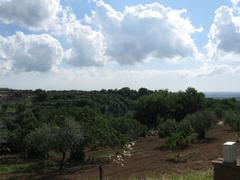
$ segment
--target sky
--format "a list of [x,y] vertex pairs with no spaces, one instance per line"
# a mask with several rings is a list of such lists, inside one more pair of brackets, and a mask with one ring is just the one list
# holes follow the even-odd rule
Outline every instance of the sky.
[[73,89],[82,90],[119,89],[123,87],[129,87],[133,89],[144,87],[151,89],[168,89],[172,91],[184,90],[188,87],[194,87],[200,91],[240,91],[240,0],[216,0],[212,1],[206,0],[120,0],[20,0],[0,0],[0,87],[19,89],[69,90]]

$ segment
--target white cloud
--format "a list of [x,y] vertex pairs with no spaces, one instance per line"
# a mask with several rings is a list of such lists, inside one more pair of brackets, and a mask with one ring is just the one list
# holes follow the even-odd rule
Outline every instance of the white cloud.
[[235,8],[238,4],[239,4],[240,0],[231,0],[232,3]]
[[236,69],[235,69],[232,67],[228,65],[224,64],[215,64],[211,65],[206,63],[205,64],[201,66],[197,69],[191,72],[191,76],[194,77],[201,77],[216,76],[221,75],[232,74],[236,73]]
[[106,54],[113,60],[121,64],[133,64],[136,62],[141,62],[152,57],[160,59],[187,58],[185,57],[199,57],[199,53],[192,39],[192,34],[201,30],[194,27],[188,18],[182,17],[186,10],[175,10],[156,3],[145,5],[139,5],[125,8],[124,12],[118,12],[109,5],[104,3],[103,1],[96,1],[96,9],[90,17],[86,16],[85,21],[87,23],[94,29],[100,30],[105,38],[106,46]]
[[207,45],[208,53],[209,57],[213,59],[222,60],[235,60],[239,59],[240,55],[240,14],[232,8],[224,6],[220,6],[215,12],[214,22],[213,23],[210,30],[209,35],[209,41]]
[[60,4],[60,0],[7,0],[0,0],[0,22],[2,22],[8,24],[17,24],[28,28],[37,30],[38,29],[45,29],[43,30],[49,29],[50,26],[54,26],[57,24],[58,18],[59,13],[60,13],[62,8]]
[[62,24],[62,30],[63,34],[67,39],[71,47],[66,51],[64,56],[64,60],[68,62],[68,63],[77,67],[96,66],[101,66],[105,64],[106,64],[107,59],[104,55],[105,51],[105,46],[104,39],[103,35],[99,32],[93,30],[90,26],[84,25],[83,25],[76,19],[75,15],[70,12],[67,12]]
[[0,84],[4,87],[34,89],[40,88],[47,89],[76,89],[89,90],[106,88],[107,89],[111,88],[113,89],[127,86],[136,89],[142,87],[146,87],[152,89],[168,89],[176,91],[181,89],[183,90],[190,86],[197,88],[199,90],[217,91],[236,90],[240,88],[239,83],[234,83],[239,81],[240,77],[235,75],[240,73],[240,67],[232,67],[222,64],[215,65],[206,64],[200,67],[196,68],[168,70],[160,69],[146,69],[143,64],[138,68],[132,66],[128,69],[115,69],[111,67],[104,67],[102,68],[92,67],[76,69],[60,67],[46,73],[22,72],[17,74],[11,73],[0,76]]
[[200,55],[192,39],[192,34],[201,30],[195,28],[188,19],[183,16],[184,10],[175,10],[168,8],[156,3],[145,5],[139,5],[131,7],[126,7],[123,12],[118,12],[109,5],[101,1],[96,1],[96,10],[90,17],[86,16],[85,20],[78,20],[71,10],[66,7],[62,7],[59,0],[22,0],[20,4],[17,0],[0,0],[0,22],[6,23],[19,24],[33,30],[43,30],[55,36],[67,39],[68,47],[64,54],[64,60],[68,63],[76,67],[99,66],[106,65],[112,61],[121,64],[133,64],[136,62],[141,62],[153,59],[166,59],[173,62],[191,58],[198,58]]
[[10,70],[17,71],[33,72],[31,71],[40,72],[44,72],[49,71],[52,67],[60,62],[62,58],[63,54],[63,50],[59,42],[55,39],[49,35],[45,34],[37,35],[26,35],[21,32],[18,32],[14,35],[6,37],[0,36],[0,67]]

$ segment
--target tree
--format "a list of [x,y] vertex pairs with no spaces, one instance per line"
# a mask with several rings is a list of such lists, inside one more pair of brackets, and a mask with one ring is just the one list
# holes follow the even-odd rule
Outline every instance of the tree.
[[174,133],[176,132],[177,128],[177,122],[173,119],[167,119],[166,121],[160,122],[160,124],[158,128],[158,133],[159,137],[165,138],[166,137],[170,136]]
[[228,125],[232,128],[233,128],[235,120],[240,118],[239,114],[236,112],[232,110],[225,110],[227,111],[222,111],[224,112],[223,114],[224,124]]
[[41,127],[37,128],[27,135],[25,138],[26,149],[28,157],[35,157],[43,159],[47,159],[48,157],[49,152],[53,149],[54,139],[54,134],[56,129],[57,128],[46,124],[43,124]]
[[48,158],[48,154],[50,151],[54,151],[57,153],[61,153],[60,170],[63,168],[67,153],[70,153],[70,156],[72,160],[84,160],[84,154],[85,140],[83,134],[82,128],[78,122],[71,120],[68,119],[64,120],[60,126],[43,124],[41,127],[37,128],[29,134],[27,135],[25,139],[27,150],[28,155],[41,158],[44,159]]
[[167,136],[166,142],[167,146],[172,150],[176,150],[176,149],[184,147],[188,145],[189,145],[189,144],[191,141],[189,136],[185,136],[185,135],[182,131],[179,131],[175,132],[168,137]]
[[180,151],[177,151],[181,148],[185,147],[189,145],[191,141],[191,138],[185,134],[184,133],[183,131],[178,131],[172,134],[168,137],[167,137],[166,141],[166,145],[174,152],[176,151],[176,156],[175,154],[174,161],[175,159],[178,163],[181,159]]
[[202,110],[205,106],[205,97],[203,93],[196,92],[198,91],[197,90],[193,88],[189,87],[185,92],[185,104],[184,104],[186,112],[190,114],[191,114],[197,111]]
[[153,92],[152,91],[147,89],[148,88],[139,88],[138,92],[137,93],[138,98],[139,97],[149,95]]
[[165,119],[169,118],[169,109],[171,109],[169,106],[168,96],[169,92],[166,90],[162,90],[164,91],[159,91],[148,96],[144,96],[140,98],[139,99],[136,103],[135,106],[135,118],[140,122],[145,125],[149,128],[156,128],[158,123],[157,124],[158,119]]
[[40,89],[36,89],[34,92],[35,96],[34,95],[34,100],[37,102],[42,102],[46,100],[47,99],[47,95],[46,91]]
[[182,120],[182,121],[178,123],[177,128],[177,132],[180,132],[184,135],[182,136],[189,137],[190,137],[194,131],[193,127],[192,126],[190,121],[186,119]]
[[[192,134],[193,130],[191,124],[188,120],[184,120],[180,122],[176,122],[176,121],[172,119],[169,119],[164,122],[160,124],[159,129],[159,136],[162,137],[166,137],[166,145],[173,151],[175,151],[181,148],[189,145],[191,141],[191,139],[190,135]],[[175,158],[178,162],[180,159],[180,153],[178,150]]]
[[0,154],[4,153],[9,151],[8,146],[8,134],[9,132],[6,128],[3,122],[2,123],[2,119],[0,119]]
[[25,148],[24,145],[24,141],[23,141],[26,135],[39,126],[39,123],[34,114],[32,111],[31,106],[28,104],[18,104],[16,107],[16,113],[10,118],[6,120],[5,126],[9,132],[8,134],[8,138],[9,148],[10,148],[12,152],[23,152]]
[[158,119],[174,119],[179,122],[188,114],[191,114],[197,111],[202,110],[205,106],[205,98],[203,93],[199,93],[193,88],[189,88],[184,92],[180,91],[176,93],[165,90],[161,90],[151,94],[147,96],[143,96],[139,98],[139,99],[135,105],[135,116],[137,120],[146,125],[150,128],[156,128],[158,124]]
[[187,121],[191,122],[191,124],[193,128],[198,135],[199,140],[207,138],[206,137],[206,131],[212,127],[216,122],[216,117],[214,113],[210,111],[206,110],[202,110],[204,111],[198,111],[190,115],[189,115],[184,119]]
[[[72,120],[68,120],[68,119],[63,122],[62,126],[56,128],[54,135],[53,144],[54,144],[53,148],[57,153],[61,153],[62,155],[62,157],[60,163],[60,170],[63,169],[64,164],[67,153],[71,153],[73,158],[75,156],[76,158],[76,153],[79,153],[84,156],[83,149],[84,151],[85,142],[83,133],[82,128],[78,122]],[[83,156],[82,159],[84,159]]]
[[233,130],[237,132],[237,141],[239,141],[240,139],[239,140],[240,136],[240,118],[238,118],[234,120],[232,128],[233,128]]
[[123,135],[128,141],[136,140],[139,136],[144,136],[146,132],[146,126],[143,125],[134,119],[125,117],[116,117],[112,118],[109,118],[107,122],[108,122],[109,126],[119,133]]
[[231,112],[233,113],[227,115],[228,119],[227,124],[228,122],[228,124],[231,128],[233,130],[237,132],[237,141],[239,141],[240,135],[240,115],[236,113]]
[[122,96],[126,97],[130,99],[136,99],[137,93],[137,91],[133,90],[132,90],[128,87],[125,87],[121,88],[119,91],[118,89],[118,93]]

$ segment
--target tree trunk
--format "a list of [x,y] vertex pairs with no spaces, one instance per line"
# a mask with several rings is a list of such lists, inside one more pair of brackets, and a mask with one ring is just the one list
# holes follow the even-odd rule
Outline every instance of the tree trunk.
[[102,180],[103,180],[103,174],[102,165],[99,165],[99,179]]
[[205,139],[206,138],[206,134],[205,131],[201,131],[199,134],[199,138],[198,136],[199,140]]
[[60,170],[64,169],[63,168],[64,163],[66,155],[66,153],[64,152],[62,152],[62,158],[60,162]]

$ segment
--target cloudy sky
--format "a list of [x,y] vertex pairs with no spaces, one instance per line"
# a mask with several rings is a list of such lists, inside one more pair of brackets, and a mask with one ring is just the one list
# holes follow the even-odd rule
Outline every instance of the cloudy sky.
[[22,0],[0,0],[0,87],[5,87],[23,89],[80,89],[84,90],[118,88],[127,86],[136,89],[143,87],[151,89],[167,89],[175,91],[185,89],[190,86],[194,87],[201,91],[240,91],[240,5],[239,0],[216,0],[212,1],[206,0],[161,0],[155,1],[147,0]]

